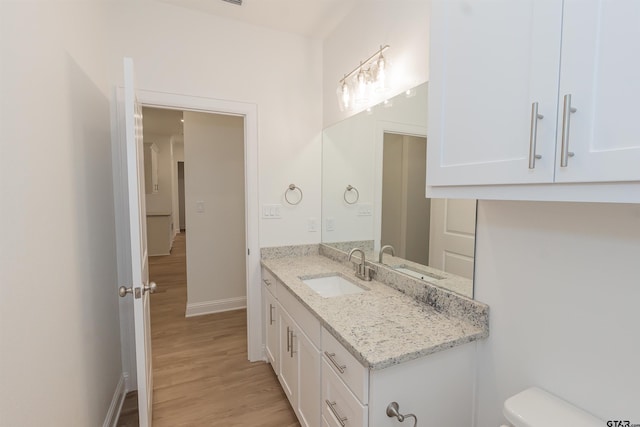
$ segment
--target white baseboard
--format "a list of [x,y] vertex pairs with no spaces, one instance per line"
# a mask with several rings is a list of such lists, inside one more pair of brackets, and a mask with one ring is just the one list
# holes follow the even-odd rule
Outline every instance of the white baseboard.
[[186,312],[185,316],[190,317],[216,313],[235,310],[246,308],[246,297],[237,297],[233,298],[197,303],[187,303]]
[[115,390],[112,400],[103,424],[103,427],[116,427],[125,397],[127,392],[126,385],[126,375],[123,373],[120,378]]

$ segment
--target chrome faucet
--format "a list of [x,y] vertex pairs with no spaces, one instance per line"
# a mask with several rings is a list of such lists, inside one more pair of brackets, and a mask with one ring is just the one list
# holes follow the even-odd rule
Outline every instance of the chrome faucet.
[[363,250],[358,248],[353,248],[349,253],[348,260],[351,261],[352,256],[355,252],[359,252],[361,255],[361,260],[359,264],[354,263],[355,273],[356,277],[366,281],[371,281],[371,268],[366,265],[365,254]]
[[395,250],[393,246],[391,245],[385,245],[380,249],[379,254],[379,263],[382,264],[383,262],[383,254],[385,250],[390,249],[390,252],[392,256],[395,256]]

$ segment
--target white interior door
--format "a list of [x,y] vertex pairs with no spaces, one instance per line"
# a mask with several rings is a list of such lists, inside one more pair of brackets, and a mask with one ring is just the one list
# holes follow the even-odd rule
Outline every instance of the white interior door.
[[138,389],[138,402],[140,427],[151,427],[152,415],[152,393],[153,389],[152,376],[149,293],[153,292],[155,285],[149,283],[146,224],[145,194],[142,113],[141,105],[136,100],[134,83],[133,62],[131,58],[124,58],[124,99],[128,188],[128,194],[132,273],[131,287],[128,291],[133,295],[134,301],[133,305],[135,332],[136,365]]
[[476,216],[476,200],[466,199],[431,199],[431,217],[429,266],[460,276],[472,279],[474,267],[475,230]]

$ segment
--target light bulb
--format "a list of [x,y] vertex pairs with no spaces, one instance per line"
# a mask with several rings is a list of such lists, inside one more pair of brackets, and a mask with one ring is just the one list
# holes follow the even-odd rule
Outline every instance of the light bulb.
[[376,88],[378,91],[382,91],[386,89],[386,69],[387,65],[386,60],[381,53],[376,64]]
[[345,109],[349,107],[351,95],[348,86],[345,80],[345,82],[343,82],[341,90],[342,94],[342,102],[345,108]]

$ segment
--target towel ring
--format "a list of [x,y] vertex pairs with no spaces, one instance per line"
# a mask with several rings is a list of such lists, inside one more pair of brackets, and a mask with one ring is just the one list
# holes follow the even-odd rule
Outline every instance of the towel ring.
[[[286,190],[284,196],[286,201],[291,205],[297,205],[302,201],[303,197],[303,193],[301,189],[294,184],[290,184]],[[290,191],[295,191],[296,189],[300,193],[299,198],[297,201],[293,202],[289,200],[288,195]]]
[[[353,185],[348,185],[345,190],[343,197],[346,203],[351,205],[357,203],[359,199],[359,192],[356,187],[352,186]],[[355,191],[356,196],[354,200],[350,202],[347,198],[347,193],[352,192],[350,191]]]

